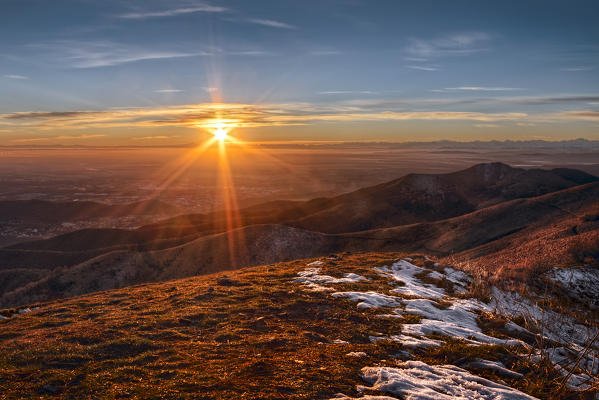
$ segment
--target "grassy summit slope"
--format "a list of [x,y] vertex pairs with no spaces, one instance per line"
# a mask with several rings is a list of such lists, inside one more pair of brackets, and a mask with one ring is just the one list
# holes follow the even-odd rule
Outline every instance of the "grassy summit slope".
[[[443,269],[422,257],[414,256],[412,262],[420,272],[402,284],[375,269],[394,264],[403,255],[396,253],[366,253],[327,258],[313,266],[307,265],[313,260],[300,260],[228,272],[226,277],[221,273],[102,292],[30,306],[39,308],[0,321],[0,385],[2,398],[87,398],[95,395],[103,398],[328,399],[339,393],[360,398],[357,388],[368,378],[364,368],[398,367],[405,360],[421,361],[433,367],[450,364],[465,368],[463,375],[471,377],[470,373],[504,385],[522,398],[523,392],[541,398],[564,398],[575,393],[561,387],[562,377],[549,363],[518,356],[533,340],[525,334],[515,336],[524,341],[508,344],[507,328],[509,319],[489,313],[477,312],[476,338],[432,334],[421,337],[414,335],[397,340],[389,339],[424,324],[424,309],[409,311],[408,304],[431,304],[442,313],[470,298],[464,288],[440,273]],[[357,306],[348,293],[375,294],[404,310],[396,314],[385,304],[372,307]],[[481,359],[501,363],[515,374],[511,375],[475,364]],[[300,273],[312,279],[324,279],[325,290],[296,281]],[[434,346],[410,345],[410,341],[439,342]],[[374,385],[365,393],[383,395],[382,390]],[[431,293],[432,299],[419,298],[418,290]],[[340,296],[331,296],[333,291],[347,293]],[[10,315],[17,310],[6,310],[1,314]]]

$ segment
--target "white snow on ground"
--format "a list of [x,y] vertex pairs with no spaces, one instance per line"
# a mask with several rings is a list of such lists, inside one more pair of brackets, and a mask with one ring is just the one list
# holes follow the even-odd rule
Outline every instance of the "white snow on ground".
[[[396,400],[398,399],[392,397],[386,396],[373,396],[367,395],[359,398],[361,399],[359,400]],[[353,398],[347,397],[348,396],[342,394],[338,394],[337,396],[330,400],[353,400]]]
[[[425,318],[418,324],[403,324],[403,333],[419,337],[434,334],[461,338],[472,344],[480,344],[484,343],[493,344],[514,345],[523,344],[518,340],[509,340],[499,339],[483,334],[476,321],[477,317],[476,311],[490,311],[489,306],[474,299],[452,299],[451,305],[441,305],[432,299],[440,299],[445,296],[444,290],[435,286],[422,283],[414,276],[426,270],[401,259],[391,267],[375,268],[379,273],[391,276],[394,279],[406,284],[392,291],[406,295],[422,297],[415,299],[404,299],[375,292],[342,292],[332,293],[333,297],[345,297],[357,302],[359,308],[388,308],[404,306],[403,310],[398,308],[393,311],[398,314],[416,314]],[[455,281],[461,282],[466,280],[462,274],[457,274],[455,270],[451,270]],[[434,270],[428,275],[434,278],[440,279],[446,276]]]
[[425,270],[423,268],[416,266],[405,260],[400,260],[392,265],[391,267],[375,267],[374,269],[382,275],[390,277],[399,282],[403,282],[403,284],[392,291],[405,295],[419,297],[439,299],[443,297],[446,294],[444,290],[433,285],[420,282],[420,281],[413,276]]
[[530,324],[538,327],[543,337],[557,342],[566,343],[573,343],[584,347],[588,342],[597,332],[597,328],[592,328],[578,322],[572,317],[543,308],[528,299],[524,298],[515,292],[506,292],[493,288],[492,299],[489,305],[494,310],[499,313],[513,318],[519,316],[524,317]]
[[324,264],[324,262],[319,260],[312,262],[307,264],[307,266],[319,266]]
[[483,334],[476,321],[478,315],[473,311],[488,311],[488,307],[484,304],[476,300],[472,299],[465,300],[459,299],[454,300],[450,305],[445,308],[439,308],[434,301],[427,299],[413,299],[404,301],[405,307],[404,312],[419,315],[425,318],[416,324],[404,324],[403,328],[403,332],[409,334],[419,336],[435,334],[461,338],[472,344],[479,344],[484,343],[493,344],[514,345],[523,344],[518,340],[509,340],[499,339]]
[[467,371],[452,365],[433,366],[419,361],[408,361],[395,367],[366,367],[362,369],[362,378],[372,387],[360,387],[359,389],[372,389],[382,391],[411,400],[451,400],[458,399],[497,400],[530,400],[535,398],[510,387],[496,383],[472,374]]
[[[321,285],[326,284],[353,283],[363,281],[367,281],[368,279],[362,276],[352,273],[344,274],[342,278],[335,278],[331,276],[320,274],[321,268],[308,268],[305,270],[297,274],[300,276],[293,281],[297,283],[302,283],[309,289],[313,291],[334,291],[334,289]],[[307,265],[312,265],[315,263],[311,263]]]
[[388,339],[402,343],[403,347],[411,349],[419,348],[424,347],[440,347],[443,342],[439,340],[430,339],[424,338],[419,338],[401,334],[403,335],[392,335],[388,337],[378,336],[370,336],[371,342],[384,339]]
[[[471,281],[470,277],[464,272],[450,267],[445,267],[444,270],[446,279],[452,282],[464,287],[468,285]],[[438,267],[438,262],[437,265]]]
[[[432,270],[412,264],[406,258],[389,266],[373,268],[383,277],[389,278],[396,288],[390,291],[399,295],[393,296],[372,290],[365,292],[333,292],[332,297],[347,298],[357,303],[358,308],[380,308],[388,311],[377,315],[381,318],[402,318],[407,315],[418,315],[423,318],[417,323],[402,323],[402,335],[381,336],[369,336],[372,342],[384,339],[397,341],[409,349],[441,346],[444,342],[438,338],[432,339],[426,336],[432,335],[460,338],[471,345],[492,344],[509,346],[526,345],[518,339],[501,339],[484,334],[476,321],[481,312],[493,312],[513,318],[522,316],[549,348],[532,354],[532,361],[539,361],[545,357],[551,361],[559,372],[568,377],[567,384],[572,389],[584,391],[599,374],[599,341],[576,362],[591,338],[596,334],[597,330],[577,321],[574,317],[555,312],[513,292],[506,292],[493,288],[489,305],[473,298],[467,299],[450,296],[445,290],[431,283],[422,282],[419,277],[425,276],[430,279],[452,281],[456,293],[466,293],[470,278],[463,272],[448,267],[442,268],[438,265]],[[397,368],[383,367],[363,368],[364,379],[373,385],[373,389],[385,391],[411,399],[530,399],[533,398],[516,390],[473,375],[455,366],[432,366],[413,360]],[[346,274],[340,279],[321,274],[319,268],[310,268],[301,272],[295,281],[306,285],[313,290],[335,290],[320,285],[369,280],[356,274]],[[573,290],[590,287],[583,280],[590,280],[588,273],[573,269],[552,271],[552,278],[564,286],[572,285]],[[475,370],[494,370],[498,375],[514,379],[522,377],[520,373],[509,370],[501,362],[477,359],[461,365]],[[508,332],[533,334],[510,320],[505,327]],[[366,395],[363,399],[388,398]]]
[[582,302],[586,305],[590,305],[595,307],[599,307],[599,269],[595,268],[576,267],[572,268],[553,268],[548,274],[549,279],[559,283],[565,288],[572,297]]
[[399,307],[401,304],[401,299],[398,297],[382,294],[377,292],[370,291],[368,292],[337,292],[332,294],[333,297],[344,297],[354,301],[358,302],[357,307],[360,308],[374,308],[395,307]]
[[522,344],[521,340],[511,339],[500,339],[483,334],[480,330],[472,330],[467,327],[452,323],[435,320],[424,319],[418,324],[407,324],[403,325],[403,332],[410,335],[420,336],[431,335],[435,334],[449,337],[460,338],[473,345],[479,345],[483,343],[501,345],[509,345],[507,346]]
[[465,365],[469,368],[473,369],[482,370],[490,370],[496,372],[498,375],[511,378],[522,378],[523,374],[507,369],[503,363],[494,361],[479,359],[470,362]]
[[7,317],[8,316],[4,316],[0,315],[0,320],[3,320],[11,318],[16,317],[23,314],[38,310],[41,307],[34,307],[32,308],[28,308],[18,309],[17,312]]
[[[522,316],[532,325],[537,327],[540,332],[540,338],[562,344],[564,346],[551,347],[538,351],[533,357],[533,361],[540,361],[543,357],[547,357],[561,374],[565,376],[570,375],[567,382],[568,387],[575,390],[583,390],[589,387],[588,382],[596,382],[599,374],[599,339],[594,345],[579,361],[577,365],[578,369],[570,372],[577,359],[582,353],[585,347],[597,333],[597,329],[577,322],[575,318],[546,309],[525,298],[514,292],[504,292],[494,288],[491,304],[498,312],[511,317]],[[565,272],[559,276],[567,276],[568,272]]]
[[[538,362],[543,358],[548,358],[554,365],[557,371],[568,378],[566,383],[569,388],[576,390],[584,390],[590,388],[589,383],[595,382],[599,373],[599,355],[595,352],[586,353],[582,355],[584,351],[581,347],[574,345],[575,349],[563,347],[556,347],[539,350],[532,357],[533,361]],[[578,367],[571,373],[571,371],[574,366]]]

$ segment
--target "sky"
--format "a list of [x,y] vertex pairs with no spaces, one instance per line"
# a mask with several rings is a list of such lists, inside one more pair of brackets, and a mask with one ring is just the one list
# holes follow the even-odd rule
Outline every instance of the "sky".
[[219,124],[231,129],[230,134],[246,141],[315,141],[542,140],[599,139],[599,3],[595,0],[546,1],[378,0],[209,0],[125,0],[0,0],[0,145],[42,145],[65,144],[100,145],[174,145],[200,142]]

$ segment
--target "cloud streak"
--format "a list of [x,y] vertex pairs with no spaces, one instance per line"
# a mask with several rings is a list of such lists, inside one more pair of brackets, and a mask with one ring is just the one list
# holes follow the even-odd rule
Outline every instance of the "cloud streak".
[[436,58],[450,56],[464,56],[483,51],[488,49],[487,45],[491,38],[487,33],[481,32],[463,32],[430,39],[414,38],[410,39],[405,51],[409,54],[408,58],[415,59],[426,60],[432,58]]
[[439,69],[438,67],[428,66],[409,65],[407,65],[406,68],[412,69],[414,70],[427,71],[431,72],[434,71],[438,71]]
[[246,21],[250,23],[269,27],[273,28],[286,29],[292,30],[299,29],[295,26],[284,22],[274,20],[266,19],[255,18],[251,18],[246,20]]
[[515,91],[522,90],[521,88],[505,87],[491,87],[471,86],[462,86],[458,87],[454,87],[446,88],[443,90],[452,91],[491,91],[489,92],[498,91]]
[[340,90],[336,91],[324,91],[318,92],[318,94],[323,95],[333,95],[352,94],[367,94],[369,95],[378,94],[378,92],[366,90],[359,91],[343,90]]
[[153,18],[173,17],[178,16],[195,13],[220,13],[228,11],[227,7],[217,6],[205,3],[195,3],[194,5],[186,7],[172,8],[163,10],[145,11],[141,11],[126,13],[117,16],[118,18],[125,19],[130,19],[137,20]]
[[29,77],[22,75],[10,74],[6,74],[8,75],[3,75],[4,78],[16,80],[28,80],[29,78]]
[[[370,111],[356,107],[336,105],[318,105],[303,103],[261,105],[204,103],[200,104],[165,107],[115,110],[40,112],[25,112],[0,115],[0,127],[16,129],[23,128],[56,129],[106,128],[127,127],[162,127],[173,126],[199,128],[211,126],[219,119],[238,127],[255,127],[303,125],[321,121],[341,122],[356,121],[398,121],[419,120],[495,122],[500,121],[525,121],[530,118],[529,114],[517,112],[493,113],[458,111],[396,111],[390,110]],[[560,114],[558,118],[584,119],[596,118],[595,112],[587,111],[578,113],[572,112]]]
[[[516,112],[488,112],[438,109],[454,105],[459,106],[471,104],[553,104],[558,102],[565,105],[584,104],[591,99],[599,99],[598,95],[588,96],[499,98],[454,100],[450,99],[434,99],[379,101],[371,99],[329,103],[278,103],[261,105],[238,103],[206,103],[159,107],[149,107],[96,110],[37,111],[0,114],[0,131],[18,132],[25,129],[40,130],[79,130],[92,129],[177,127],[196,128],[207,128],[221,121],[232,126],[243,128],[307,125],[323,122],[393,121],[474,121],[477,128],[491,128],[499,122],[507,122],[523,126],[533,126],[538,123],[557,123],[567,121],[599,121],[599,110],[577,109],[565,111],[532,113]],[[60,137],[71,139],[93,137],[83,136]],[[152,136],[164,136],[160,133]]]
[[164,94],[173,93],[179,93],[184,92],[184,90],[178,89],[158,89],[153,91],[155,93],[160,93]]
[[589,71],[593,70],[593,67],[583,66],[577,66],[579,67],[574,67],[564,68],[560,69],[563,71],[570,72],[578,72]]
[[259,50],[251,50],[235,51],[223,49],[198,50],[194,51],[168,48],[149,48],[123,44],[109,41],[89,41],[63,40],[36,44],[29,46],[41,52],[47,52],[50,62],[65,65],[72,68],[83,69],[105,67],[150,60],[161,60],[196,57],[206,57],[218,55],[223,56],[253,56],[270,55],[269,53]]

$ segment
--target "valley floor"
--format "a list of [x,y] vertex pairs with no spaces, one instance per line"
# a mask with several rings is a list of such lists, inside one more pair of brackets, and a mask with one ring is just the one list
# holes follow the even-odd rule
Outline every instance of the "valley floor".
[[[318,259],[302,260],[85,295],[0,313],[0,398],[56,398],[353,399],[469,399],[594,398],[599,367],[596,320],[586,322],[573,304],[569,313],[558,312],[552,303],[530,294],[521,295],[489,287],[483,288],[464,273],[420,256],[392,253],[339,254]],[[563,270],[549,275],[556,287],[564,288],[576,278],[584,277],[576,288],[598,277],[581,270]]]

